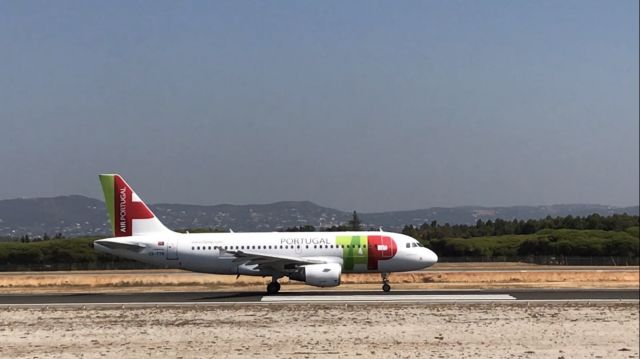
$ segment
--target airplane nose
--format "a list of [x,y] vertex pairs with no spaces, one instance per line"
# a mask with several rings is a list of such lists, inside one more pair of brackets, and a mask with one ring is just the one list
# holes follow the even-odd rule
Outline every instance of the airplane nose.
[[427,253],[422,257],[423,262],[425,265],[426,266],[431,266],[437,263],[438,259],[438,256],[432,251],[428,249],[426,249]]

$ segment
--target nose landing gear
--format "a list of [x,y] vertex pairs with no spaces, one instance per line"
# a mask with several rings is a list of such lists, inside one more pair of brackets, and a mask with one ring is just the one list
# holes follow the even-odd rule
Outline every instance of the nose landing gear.
[[391,290],[391,286],[389,284],[389,279],[388,281],[389,273],[387,272],[382,272],[381,275],[383,284],[382,289],[384,292],[388,292]]

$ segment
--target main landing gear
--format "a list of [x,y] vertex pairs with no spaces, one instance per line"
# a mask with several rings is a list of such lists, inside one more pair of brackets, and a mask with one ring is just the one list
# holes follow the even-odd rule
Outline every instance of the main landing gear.
[[271,295],[276,294],[278,293],[281,287],[279,283],[278,282],[276,277],[273,277],[272,282],[270,282],[267,286],[267,294]]
[[387,272],[382,272],[381,275],[383,284],[382,289],[384,292],[388,292],[391,290],[391,286],[389,284],[389,279],[388,281],[389,273]]

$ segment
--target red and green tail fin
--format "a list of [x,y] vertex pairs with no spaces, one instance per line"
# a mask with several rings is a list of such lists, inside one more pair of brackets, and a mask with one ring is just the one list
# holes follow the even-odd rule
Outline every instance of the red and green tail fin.
[[169,231],[156,217],[146,204],[137,196],[133,190],[119,174],[101,174],[99,176],[105,199],[105,203],[109,216],[112,227],[113,237],[119,237],[137,235],[145,235]]

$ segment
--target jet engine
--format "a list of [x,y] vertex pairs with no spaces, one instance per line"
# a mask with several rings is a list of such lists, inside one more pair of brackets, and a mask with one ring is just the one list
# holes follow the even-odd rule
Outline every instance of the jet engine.
[[342,266],[337,263],[327,263],[323,264],[313,264],[301,266],[298,271],[289,275],[290,279],[302,281],[309,285],[320,287],[331,287],[340,285],[340,281]]

